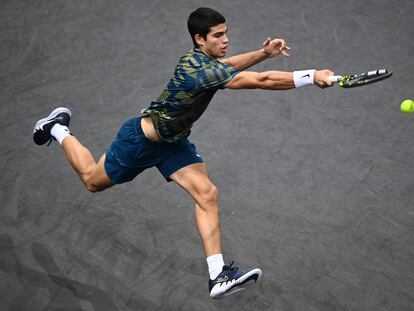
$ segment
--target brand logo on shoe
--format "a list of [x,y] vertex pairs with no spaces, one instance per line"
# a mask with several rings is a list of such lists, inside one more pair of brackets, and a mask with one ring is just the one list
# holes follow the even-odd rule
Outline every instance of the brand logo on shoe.
[[221,278],[219,278],[215,281],[218,283],[221,283],[229,281],[229,277],[227,275]]

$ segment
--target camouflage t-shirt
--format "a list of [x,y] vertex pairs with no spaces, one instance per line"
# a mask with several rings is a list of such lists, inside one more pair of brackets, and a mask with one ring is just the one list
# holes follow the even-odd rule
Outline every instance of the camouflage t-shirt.
[[148,108],[143,109],[142,114],[151,116],[156,130],[158,134],[164,141],[173,142],[190,135],[192,125],[200,117],[207,107],[212,98],[218,89],[222,89],[238,72],[235,68],[208,56],[199,49],[193,49],[180,59],[173,76],[157,100],[152,102]]

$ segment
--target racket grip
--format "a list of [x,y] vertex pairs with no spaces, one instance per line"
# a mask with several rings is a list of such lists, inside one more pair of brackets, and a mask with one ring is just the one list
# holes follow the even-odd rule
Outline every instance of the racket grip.
[[339,82],[342,77],[343,76],[332,75],[334,76],[329,76],[329,80],[333,83]]

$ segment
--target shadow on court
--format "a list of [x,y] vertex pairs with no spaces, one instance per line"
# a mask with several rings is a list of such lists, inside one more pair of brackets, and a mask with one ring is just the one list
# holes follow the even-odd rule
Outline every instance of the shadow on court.
[[45,289],[48,293],[49,298],[44,307],[45,310],[83,310],[81,306],[81,299],[90,304],[93,310],[99,310],[112,311],[119,310],[115,304],[107,294],[101,290],[93,286],[76,281],[67,277],[60,269],[55,262],[51,253],[43,245],[35,242],[31,244],[31,249],[33,257],[37,263],[44,271],[39,271],[32,269],[23,264],[15,250],[14,242],[11,236],[3,233],[0,237],[0,269],[15,279],[21,285],[22,289],[20,293],[13,298],[8,310],[20,310],[24,308],[30,309],[30,302],[37,299],[36,298],[40,289]]

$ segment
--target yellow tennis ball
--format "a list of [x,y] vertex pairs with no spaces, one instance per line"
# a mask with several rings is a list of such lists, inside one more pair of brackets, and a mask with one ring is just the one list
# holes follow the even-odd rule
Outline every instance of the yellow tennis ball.
[[405,113],[409,114],[413,112],[414,112],[414,101],[410,99],[403,100],[400,106],[401,111]]

